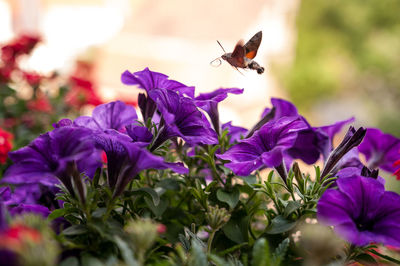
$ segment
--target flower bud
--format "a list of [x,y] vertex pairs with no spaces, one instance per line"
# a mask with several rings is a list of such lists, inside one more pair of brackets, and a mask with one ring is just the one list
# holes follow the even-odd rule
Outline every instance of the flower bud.
[[213,231],[219,230],[220,228],[228,222],[231,216],[228,211],[224,208],[220,208],[217,206],[209,206],[206,215],[206,220],[209,225]]

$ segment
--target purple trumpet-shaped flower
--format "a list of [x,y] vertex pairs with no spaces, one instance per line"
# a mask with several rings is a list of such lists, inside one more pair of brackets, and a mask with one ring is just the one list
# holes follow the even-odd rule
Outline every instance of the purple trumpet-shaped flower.
[[39,185],[33,184],[28,185],[20,186],[16,188],[12,194],[10,187],[0,187],[0,206],[3,206],[5,212],[5,207],[7,207],[9,214],[14,215],[24,213],[34,213],[42,215],[43,217],[47,217],[50,212],[48,208],[38,203],[40,195]]
[[380,168],[387,171],[391,173],[395,172],[396,168],[393,164],[399,159],[400,143],[400,139],[397,138],[389,134],[384,133],[378,129],[372,128],[368,128],[365,137],[363,141],[358,148],[360,152],[365,155],[369,168]]
[[235,94],[239,94],[243,93],[243,89],[233,88],[221,88],[209,93],[202,93],[195,98],[195,104],[202,109],[207,112],[210,118],[213,125],[215,131],[219,134],[220,132],[220,125],[218,107],[218,103],[222,101],[227,98],[229,92],[230,93]]
[[[288,152],[296,144],[296,140],[300,131],[309,128],[307,124],[301,117],[298,116],[294,117],[284,117],[277,120],[268,122],[257,131],[256,131],[252,137],[243,140],[229,149],[228,151],[221,155],[217,155],[218,158],[231,161],[224,165],[230,169],[236,174],[242,176],[247,176],[253,171],[258,169],[264,166],[269,167],[276,167],[281,166],[284,158],[289,156]],[[305,157],[301,154],[298,154],[300,158]]]
[[[161,73],[150,71],[147,67],[144,70],[132,73],[127,70],[121,76],[121,80],[123,84],[130,85],[136,85],[140,88],[146,90],[147,94],[154,89],[165,89],[177,92],[181,94],[185,94],[193,99],[194,95],[194,87],[189,87],[179,82],[173,80],[169,80],[167,75]],[[156,109],[156,106],[154,100],[144,94],[140,93],[138,97],[138,104],[145,122],[150,118],[152,118]]]
[[164,162],[163,158],[154,155],[137,143],[132,143],[130,137],[113,130],[108,130],[104,133],[98,134],[94,137],[96,144],[104,150],[107,156],[108,184],[113,191],[113,197],[119,196],[124,190],[127,184],[139,174],[142,170],[149,169],[166,169],[168,168],[178,173],[188,173],[188,169],[184,167],[181,163],[172,163]]
[[275,98],[271,98],[272,108],[265,108],[262,114],[262,117],[268,116],[272,111],[272,109],[276,109],[274,113],[273,118],[276,119],[286,116],[297,116],[298,112],[296,106],[290,102],[283,99]]
[[146,90],[147,93],[154,89],[165,89],[181,93],[181,94],[185,94],[192,98],[194,97],[194,87],[189,87],[177,81],[168,79],[168,76],[164,74],[158,72],[150,71],[149,68],[145,68],[144,70],[132,73],[127,70],[121,75],[121,80],[123,84],[130,85],[136,85],[140,88]]
[[181,137],[188,145],[201,144],[213,144],[218,142],[218,137],[215,131],[214,131],[203,113],[198,110],[192,99],[185,97],[183,97],[172,91],[163,89],[155,89],[149,92],[150,97],[155,100],[158,109],[162,115],[161,129],[152,147],[153,150],[160,146],[165,141],[174,137]]
[[86,128],[74,127],[61,127],[40,136],[31,142],[29,145],[11,153],[9,155],[14,164],[8,168],[2,181],[11,184],[22,184],[39,183],[51,187],[58,183],[57,178],[64,184],[71,194],[74,194],[71,178],[76,169],[77,173],[85,173],[87,176],[92,177],[96,169],[101,166],[100,154],[95,148],[93,140],[91,138],[92,131]]
[[247,138],[251,137],[254,133],[254,132],[260,128],[266,123],[269,121],[276,120],[283,117],[298,116],[298,112],[296,107],[290,102],[282,99],[276,98],[271,98],[272,108],[265,108],[261,116],[261,120],[248,132]]
[[[81,116],[74,120],[73,124],[76,126],[85,127],[97,131],[103,131],[107,129],[113,129],[121,131],[125,131],[125,126],[131,124],[137,120],[137,115],[135,109],[131,106],[124,103],[120,101],[115,101],[109,103],[103,104],[98,106],[94,109],[91,117],[87,116]],[[63,121],[62,119],[59,123]]]
[[351,177],[337,179],[338,190],[334,189],[329,189],[323,194],[318,203],[317,208],[317,217],[320,222],[330,226],[334,226],[335,232],[353,244],[359,246],[364,246],[373,242],[400,247],[400,195],[393,192],[385,191],[384,185],[377,180],[372,178],[367,178],[360,176],[355,176]]
[[385,185],[385,180],[383,177],[379,176],[379,170],[375,169],[371,170],[364,166],[365,167],[360,168],[354,167],[349,167],[341,169],[336,175],[339,178],[346,178],[354,176],[361,176],[378,180],[381,184]]
[[[299,133],[299,137],[297,143],[297,148],[292,148],[293,156],[296,157],[296,151],[298,151],[305,153],[306,148],[308,150],[309,158],[304,160],[307,163],[313,163],[319,159],[319,155],[322,154],[325,159],[327,158],[332,149],[332,144],[334,136],[341,130],[343,126],[353,121],[354,117],[346,120],[340,121],[330,125],[319,127],[308,128]],[[248,137],[252,135],[255,131],[268,121],[276,120],[282,117],[289,116],[297,116],[298,114],[297,108],[291,102],[281,99],[275,98],[271,98],[272,108],[266,108],[262,115],[262,119],[253,128],[249,133]]]

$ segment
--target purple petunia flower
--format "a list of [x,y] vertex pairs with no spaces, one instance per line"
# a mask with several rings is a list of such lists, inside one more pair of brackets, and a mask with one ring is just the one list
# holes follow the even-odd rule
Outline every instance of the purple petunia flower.
[[[296,157],[296,153],[300,152],[305,154],[307,149],[308,157],[304,161],[309,164],[313,163],[319,159],[320,153],[326,159],[332,150],[332,143],[335,135],[347,124],[354,121],[354,117],[350,119],[339,121],[331,125],[308,128],[299,133],[299,137],[295,146],[292,150],[293,156]],[[298,114],[297,108],[291,102],[281,99],[275,98],[271,98],[272,108],[266,108],[263,113],[261,119],[248,135],[251,136],[253,132],[269,121],[276,120],[282,117],[291,116],[297,116]],[[305,121],[307,120],[303,117]]]
[[399,159],[400,143],[400,139],[397,138],[389,134],[384,133],[378,129],[372,128],[368,128],[365,137],[363,141],[358,147],[360,153],[364,154],[366,158],[369,168],[380,168],[389,172],[392,173],[396,170],[394,163]]
[[[138,118],[135,110],[133,106],[128,105],[123,102],[119,101],[115,101],[109,103],[103,104],[96,107],[93,111],[91,117],[87,116],[81,116],[74,120],[73,124],[76,126],[85,127],[90,129],[99,131],[103,131],[107,129],[113,129],[121,131],[125,131],[125,126],[130,124],[134,122]],[[59,123],[63,122],[64,123],[62,119]]]
[[318,203],[317,208],[317,217],[320,222],[330,226],[334,226],[334,231],[353,244],[359,246],[364,246],[373,242],[400,247],[400,195],[393,192],[385,191],[384,185],[375,179],[357,176],[337,179],[338,190],[334,189],[329,189],[323,194]]
[[379,174],[379,171],[377,170],[371,170],[364,166],[365,167],[360,168],[354,167],[349,167],[341,169],[336,175],[339,178],[346,178],[356,176],[361,176],[366,177],[373,178],[377,180],[382,184],[385,185],[385,179],[377,174]]
[[[194,87],[189,87],[179,82],[173,80],[169,80],[167,75],[161,73],[150,71],[147,67],[142,71],[131,73],[127,70],[121,76],[121,80],[123,84],[130,85],[136,85],[140,88],[146,90],[147,95],[154,89],[164,89],[173,91],[178,92],[182,95],[184,94],[192,98],[194,97]],[[145,122],[150,118],[152,118],[156,110],[156,105],[153,98],[149,97],[142,93],[138,94],[138,104]]]
[[228,97],[228,93],[237,94],[242,94],[244,90],[236,88],[221,88],[209,93],[202,93],[195,98],[195,104],[202,109],[207,112],[210,118],[213,125],[215,131],[219,134],[220,132],[220,125],[218,107],[218,103],[222,101]]
[[51,187],[58,183],[57,178],[61,181],[72,194],[73,192],[71,177],[71,165],[76,165],[78,171],[92,177],[96,169],[101,166],[100,154],[95,148],[93,140],[91,138],[92,131],[88,129],[79,127],[61,127],[40,136],[31,142],[29,145],[11,153],[9,155],[14,164],[8,168],[2,181],[11,184],[21,184],[38,183]]
[[163,89],[155,89],[149,92],[150,97],[155,100],[158,109],[161,113],[163,119],[161,123],[162,128],[153,145],[152,150],[160,146],[165,141],[174,137],[180,137],[185,140],[186,143],[190,145],[199,144],[213,144],[218,142],[218,137],[215,131],[214,131],[203,113],[198,110],[192,99],[185,97],[183,97],[172,91]]
[[282,117],[289,116],[297,116],[298,114],[297,107],[296,109],[295,105],[290,102],[283,99],[275,98],[271,98],[271,103],[273,107],[271,108],[265,108],[262,114],[262,117],[268,116],[272,113],[272,109],[275,109],[273,116],[274,119],[278,119]]
[[[264,166],[269,167],[276,167],[280,166],[290,150],[296,144],[296,140],[300,131],[309,127],[301,117],[297,116],[295,117],[284,117],[277,120],[268,122],[257,131],[256,131],[252,137],[243,140],[229,149],[228,151],[221,155],[217,155],[220,159],[232,161],[228,163],[224,165],[230,169],[236,174],[242,176],[247,176],[253,171],[258,169]],[[299,153],[299,158],[306,157]]]
[[94,136],[96,144],[104,150],[107,156],[108,184],[113,191],[113,197],[116,197],[123,192],[127,184],[143,170],[148,169],[165,169],[169,168],[178,173],[188,173],[188,169],[184,167],[181,163],[170,163],[164,162],[163,158],[152,154],[139,143],[132,143],[129,137],[114,130],[108,130],[104,133],[100,133]]
[[192,98],[194,97],[194,87],[189,87],[179,82],[173,80],[169,80],[167,75],[158,72],[150,71],[149,68],[145,68],[144,70],[132,73],[127,70],[121,75],[121,80],[123,84],[130,85],[136,85],[140,88],[146,90],[147,93],[154,89],[160,88],[169,90],[181,93],[186,95]]
[[13,194],[9,187],[0,187],[0,204],[3,208],[7,207],[9,214],[14,215],[24,213],[34,213],[42,215],[43,217],[47,217],[50,212],[48,208],[44,206],[39,204],[39,199],[41,196],[40,189],[38,184],[31,184],[20,186],[15,188]]

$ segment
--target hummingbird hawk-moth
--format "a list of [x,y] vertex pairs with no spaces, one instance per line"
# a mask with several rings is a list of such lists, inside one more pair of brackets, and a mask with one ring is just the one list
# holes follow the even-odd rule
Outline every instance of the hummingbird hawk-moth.
[[[262,39],[262,31],[258,31],[246,44],[243,45],[243,40],[240,40],[236,45],[232,53],[227,53],[222,46],[219,41],[217,41],[225,53],[220,58],[226,61],[240,72],[238,68],[249,69],[256,70],[258,74],[262,74],[264,72],[264,68],[262,67],[255,61],[253,59],[256,55]],[[219,58],[217,58],[210,63],[212,63]]]

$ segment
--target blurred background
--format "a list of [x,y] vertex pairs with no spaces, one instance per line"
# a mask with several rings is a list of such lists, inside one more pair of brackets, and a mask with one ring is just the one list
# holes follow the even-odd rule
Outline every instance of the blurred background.
[[[365,1],[259,0],[248,1],[242,0],[197,1],[161,0],[0,0],[0,43],[5,43],[22,34],[37,34],[41,39],[28,58],[21,60],[20,64],[22,69],[47,76],[57,73],[63,75],[74,75],[90,81],[100,102],[118,99],[123,99],[135,105],[137,89],[120,84],[120,74],[126,70],[134,72],[148,67],[152,70],[168,74],[170,78],[196,87],[197,93],[211,91],[220,87],[237,87],[245,89],[243,95],[232,95],[220,105],[221,122],[233,121],[235,125],[250,127],[259,119],[263,109],[270,104],[270,97],[281,97],[292,101],[314,126],[321,126],[352,116],[356,116],[356,126],[377,127],[400,138],[399,98],[400,94],[400,6],[399,0]],[[259,30],[263,30],[263,39],[255,60],[267,70],[260,76],[254,71],[245,71],[243,76],[225,62],[219,67],[213,67],[210,62],[224,53],[215,40],[220,40],[226,51],[232,51],[238,39],[248,40]]]
[[[249,1],[235,0],[205,1],[114,0],[0,0],[0,42],[4,42],[19,34],[29,32],[39,34],[43,40],[35,49],[30,59],[24,66],[41,73],[73,71],[77,59],[91,64],[93,76],[103,101],[113,99],[118,95],[135,98],[136,90],[121,84],[120,75],[124,70],[139,71],[146,67],[167,74],[171,78],[196,87],[198,92],[210,91],[220,87],[240,87],[245,89],[243,96],[232,96],[222,104],[222,119],[249,127],[258,119],[264,107],[269,105],[269,97],[274,96],[290,99],[317,126],[355,115],[358,123],[367,126],[377,126],[390,133],[400,136],[400,121],[398,103],[400,91],[400,4],[397,0],[374,1],[363,1],[261,0]],[[231,51],[239,39],[249,40],[258,30],[263,30],[263,39],[256,60],[267,69],[264,75],[258,75],[253,71],[246,71],[242,76],[225,62],[218,69],[208,63],[223,53],[216,40],[220,41],[227,51]]]

